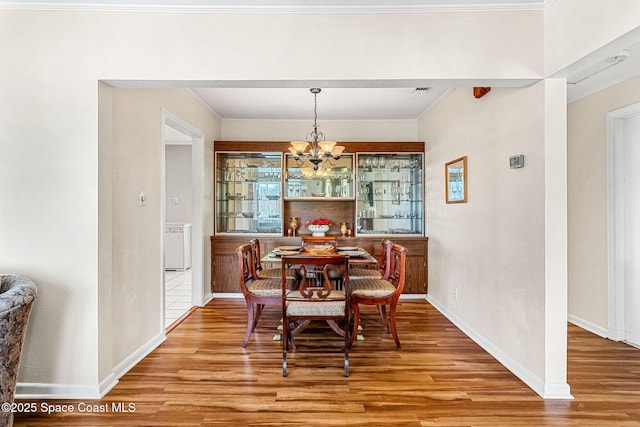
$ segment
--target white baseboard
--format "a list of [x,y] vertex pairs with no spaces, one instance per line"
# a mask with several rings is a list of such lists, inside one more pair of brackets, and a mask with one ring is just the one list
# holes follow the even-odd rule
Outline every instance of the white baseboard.
[[163,331],[162,331],[121,362],[115,366],[111,373],[97,385],[48,384],[46,383],[16,383],[15,399],[100,399],[105,395],[118,383],[118,379],[120,378],[162,343],[167,339]]
[[140,347],[126,358],[115,366],[112,372],[116,380],[120,378],[150,353],[157,348],[160,344],[166,340],[166,336],[164,330],[162,331],[142,346]]
[[15,399],[24,399],[28,400],[35,399],[100,399],[102,396],[98,385],[89,386],[85,385],[59,384],[37,383],[16,383]]
[[102,397],[106,395],[118,382],[118,377],[117,379],[115,375],[113,372],[110,374],[103,380],[99,383],[99,387],[100,397]]
[[415,300],[417,299],[424,300],[426,296],[424,295],[426,294],[401,294],[400,296],[400,300]]
[[230,293],[218,292],[220,293],[215,293],[213,294],[213,298],[224,299],[244,299],[244,297],[242,293]]
[[203,307],[207,305],[210,301],[214,299],[214,294],[210,292],[204,297],[202,305],[199,307]]
[[595,334],[599,336],[604,338],[608,338],[609,334],[607,328],[603,328],[581,318],[574,315],[568,314],[568,321],[573,324],[579,327]]
[[491,342],[452,312],[430,295],[427,295],[427,301],[446,317],[459,329],[480,346],[521,380],[530,388],[544,399],[574,399],[570,392],[570,388],[567,383],[559,384],[547,384]]

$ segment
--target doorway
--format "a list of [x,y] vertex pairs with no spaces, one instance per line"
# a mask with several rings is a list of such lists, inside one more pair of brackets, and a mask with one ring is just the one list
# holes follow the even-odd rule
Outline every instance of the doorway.
[[202,306],[204,293],[203,278],[204,261],[203,218],[204,134],[167,111],[162,111],[162,203],[162,277],[162,325],[163,331],[177,323],[187,315],[194,306]]
[[640,348],[640,311],[636,309],[640,304],[640,200],[637,196],[637,190],[640,186],[640,103],[610,112],[607,118],[608,133],[607,138],[608,227],[608,243],[609,337],[616,340],[623,341]]

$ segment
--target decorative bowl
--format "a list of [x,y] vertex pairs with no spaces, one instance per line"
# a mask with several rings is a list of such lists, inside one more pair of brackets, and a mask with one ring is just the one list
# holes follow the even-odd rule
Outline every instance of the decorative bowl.
[[325,194],[327,194],[323,192],[321,193],[311,193],[313,197],[325,197]]
[[266,195],[266,198],[269,200],[278,200],[280,199],[280,195]]
[[306,246],[305,246],[304,250],[308,253],[313,255],[317,255],[326,254],[334,251],[334,246],[332,245],[314,244],[310,244]]

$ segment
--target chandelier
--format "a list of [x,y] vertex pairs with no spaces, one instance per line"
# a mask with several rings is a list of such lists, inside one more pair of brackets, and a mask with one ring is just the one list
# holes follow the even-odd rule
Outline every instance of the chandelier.
[[321,88],[311,88],[310,91],[314,96],[314,118],[313,131],[306,135],[306,141],[292,141],[289,150],[300,167],[307,160],[313,164],[313,170],[317,171],[320,164],[324,161],[332,165],[336,164],[345,148],[344,146],[338,146],[335,141],[326,141],[323,133],[318,131],[317,118],[317,94],[321,92]]

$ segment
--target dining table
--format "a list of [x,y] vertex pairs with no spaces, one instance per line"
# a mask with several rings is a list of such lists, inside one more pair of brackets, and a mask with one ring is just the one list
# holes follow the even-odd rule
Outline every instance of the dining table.
[[[364,249],[360,247],[338,246],[327,252],[321,252],[317,255],[327,255],[327,253],[349,255],[349,266],[355,266],[373,268],[378,264],[377,259]],[[297,254],[304,255],[312,254],[302,246],[279,246],[261,258],[261,263],[282,263],[281,255],[294,256]],[[345,331],[334,322],[328,320],[327,322],[331,328],[335,332],[340,336],[344,336]],[[296,335],[306,328],[310,321],[303,321],[291,334]],[[360,340],[364,339],[363,335],[358,335],[356,339]],[[273,336],[276,340],[280,338],[279,336]]]
[[[329,253],[349,255],[349,265],[354,266],[375,268],[378,262],[377,259],[364,249],[360,247],[338,246]],[[297,253],[309,255],[302,246],[282,246],[276,248],[261,258],[261,263],[281,263],[281,254],[294,255]]]

